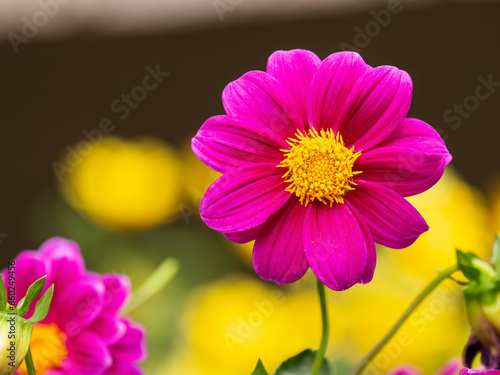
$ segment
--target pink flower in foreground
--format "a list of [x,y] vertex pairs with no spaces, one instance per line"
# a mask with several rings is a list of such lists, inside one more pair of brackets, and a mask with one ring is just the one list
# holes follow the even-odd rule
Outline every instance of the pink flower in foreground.
[[[99,275],[86,271],[83,259],[76,243],[62,238],[52,238],[43,243],[38,251],[23,251],[15,259],[15,276],[16,302],[26,294],[27,289],[35,280],[47,274],[46,288],[54,283],[54,294],[50,309],[46,318],[39,323],[34,324],[31,345],[35,367],[38,375],[139,375],[143,374],[136,364],[146,356],[144,328],[120,315],[120,311],[131,293],[129,279],[122,275],[114,274]],[[24,363],[15,374],[27,374]],[[32,303],[26,318],[33,314],[35,303]],[[2,275],[5,280],[5,269]]]
[[471,369],[465,368],[460,371],[460,375],[478,374],[491,375],[500,375],[500,370],[491,369],[489,370],[475,370]]
[[252,70],[227,86],[222,95],[226,115],[212,117],[206,121],[192,141],[193,151],[206,165],[224,174],[207,191],[200,205],[201,217],[210,228],[221,232],[230,240],[240,243],[256,240],[253,252],[254,267],[261,278],[284,284],[300,279],[309,267],[319,279],[331,289],[344,290],[357,283],[367,283],[372,279],[376,262],[375,242],[393,248],[404,248],[413,243],[428,227],[421,215],[403,197],[421,193],[438,182],[451,158],[442,140],[434,129],[422,121],[406,117],[411,101],[412,83],[408,73],[391,66],[369,67],[357,53],[344,52],[332,54],[322,62],[313,52],[302,50],[274,52],[269,59],[266,72]]

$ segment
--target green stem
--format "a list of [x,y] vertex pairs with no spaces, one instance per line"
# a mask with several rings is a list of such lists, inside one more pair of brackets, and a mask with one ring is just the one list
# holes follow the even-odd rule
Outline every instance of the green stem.
[[321,307],[322,325],[323,326],[321,343],[314,362],[312,370],[311,375],[317,375],[319,372],[324,359],[329,339],[329,324],[327,311],[325,291],[325,286],[321,281],[317,280],[317,286],[320,302]]
[[29,347],[25,358],[26,366],[28,371],[28,375],[36,375],[36,371],[35,370],[31,353],[30,347]]
[[133,293],[130,302],[124,311],[124,314],[129,314],[139,307],[143,305],[160,291],[168,284],[177,273],[179,269],[179,264],[177,260],[173,258],[168,258],[163,261],[141,286],[138,290]]
[[377,355],[391,339],[406,320],[420,304],[440,283],[458,270],[458,265],[453,265],[438,274],[435,279],[430,282],[425,289],[421,292],[389,331],[363,359],[352,372],[351,375],[359,375],[365,368]]

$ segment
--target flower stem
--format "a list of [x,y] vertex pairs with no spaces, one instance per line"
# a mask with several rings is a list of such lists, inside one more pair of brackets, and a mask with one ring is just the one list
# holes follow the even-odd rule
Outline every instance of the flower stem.
[[326,351],[329,339],[329,325],[326,302],[325,286],[318,278],[317,282],[317,286],[320,302],[321,307],[322,325],[322,336],[320,346],[315,359],[312,370],[311,375],[317,375],[321,368]]
[[412,303],[394,325],[388,332],[377,344],[363,359],[351,373],[351,375],[359,375],[365,368],[377,355],[391,339],[406,320],[420,304],[440,283],[458,270],[458,266],[456,264],[439,273],[415,299]]
[[25,358],[26,366],[28,371],[28,375],[36,375],[36,372],[34,366],[30,348],[28,348],[28,351]]
[[140,306],[142,306],[168,284],[177,273],[179,269],[179,264],[177,260],[173,258],[168,258],[163,261],[141,286],[138,290],[134,292],[130,302],[124,311],[124,314],[129,314]]

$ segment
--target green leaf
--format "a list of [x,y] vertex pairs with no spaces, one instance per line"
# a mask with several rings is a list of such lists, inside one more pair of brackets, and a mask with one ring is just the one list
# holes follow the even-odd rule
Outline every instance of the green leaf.
[[500,234],[496,234],[495,239],[493,243],[492,252],[493,263],[495,264],[497,275],[499,275],[500,273]]
[[25,297],[20,300],[17,306],[17,314],[20,316],[24,316],[28,312],[31,302],[40,294],[44,287],[46,278],[48,276],[43,276],[43,277],[35,281],[28,289]]
[[[280,365],[275,374],[276,375],[310,375],[312,368],[316,355],[316,351],[313,352],[311,349],[307,349],[299,354],[287,360]],[[329,366],[328,362],[324,359],[321,367],[318,375],[332,375]]]
[[35,323],[39,322],[45,318],[48,313],[53,296],[54,284],[52,284],[46,292],[40,299],[36,304],[35,311],[33,315],[29,320],[31,323]]
[[0,274],[0,312],[6,311],[7,299],[7,293],[6,288],[2,277]]
[[457,257],[457,263],[459,268],[467,279],[471,281],[479,281],[481,273],[473,264],[473,259],[478,257],[471,253],[466,253],[461,251],[457,249],[456,251]]
[[261,360],[259,359],[257,364],[256,367],[251,375],[268,375],[268,374],[263,365]]

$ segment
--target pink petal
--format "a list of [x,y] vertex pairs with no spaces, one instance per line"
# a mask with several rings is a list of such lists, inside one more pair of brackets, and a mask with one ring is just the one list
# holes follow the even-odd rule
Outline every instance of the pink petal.
[[106,373],[106,375],[144,375],[144,372],[142,371],[137,367],[133,364],[127,363],[116,363],[111,366],[111,367]]
[[105,314],[101,314],[95,321],[88,326],[87,330],[91,331],[95,333],[107,344],[112,344],[116,342],[126,333],[127,327],[125,323],[121,320],[113,316]]
[[308,118],[310,125],[318,130],[321,129],[332,128],[335,133],[340,129],[343,109],[352,90],[356,83],[370,68],[363,60],[359,54],[352,52],[340,52],[331,55],[324,60],[311,82],[308,97]]
[[293,136],[296,132],[297,128],[289,114],[292,113],[283,97],[285,96],[279,83],[275,78],[265,72],[257,71],[252,71],[243,75],[242,77],[226,86],[222,95],[223,104],[227,114],[233,117],[236,117],[251,123],[256,123],[256,127],[267,127],[278,135],[283,139],[287,139]]
[[352,206],[348,206],[351,212],[355,218],[359,225],[361,229],[366,240],[367,250],[367,260],[365,269],[360,279],[359,283],[366,284],[372,281],[374,274],[376,266],[377,256],[375,244],[372,235],[368,226],[360,213]]
[[229,233],[223,233],[224,236],[229,240],[233,242],[241,244],[246,243],[252,241],[256,239],[258,234],[262,228],[265,224],[265,223],[254,228],[247,230],[239,232]]
[[301,278],[305,273],[309,267],[305,256],[303,240],[304,221],[307,209],[303,206],[295,199],[290,199],[280,211],[269,218],[264,225],[255,242],[253,253],[253,261],[256,273],[263,279],[273,281],[279,284],[286,284],[294,282]]
[[96,334],[88,331],[85,331],[78,335],[67,339],[68,357],[63,362],[63,369],[67,374],[90,375],[100,375],[105,373],[108,368],[112,365],[112,358],[107,346]]
[[389,375],[422,375],[422,372],[413,366],[405,365],[406,366],[402,366],[395,370],[391,371]]
[[105,297],[105,286],[98,278],[92,277],[85,277],[67,287],[60,296],[59,300],[50,307],[56,312],[53,315],[54,321],[65,333],[69,337],[77,336],[99,316],[103,309]]
[[400,124],[406,116],[411,103],[412,89],[411,79],[407,73],[394,67],[386,66],[381,66],[368,71],[357,81],[348,98],[344,103],[340,132],[347,146],[354,145],[356,150],[366,150],[385,140]]
[[208,188],[200,204],[200,214],[205,223],[212,229],[227,233],[241,232],[255,227],[265,222],[270,216],[278,211],[290,197],[290,193],[285,191],[286,185],[282,178],[284,168],[278,168],[275,164],[267,163],[257,163],[231,170],[221,177]]
[[125,320],[123,320],[127,327],[126,332],[118,342],[110,346],[111,353],[115,361],[132,362],[138,362],[143,360],[147,357],[146,340],[144,328],[138,324]]
[[368,256],[372,240],[368,233],[362,228],[349,208],[344,204],[335,204],[331,207],[315,201],[307,210],[304,235],[306,257],[310,267],[319,280],[331,289],[339,291],[347,289],[359,282],[364,275],[367,266]]
[[106,288],[103,311],[109,314],[116,314],[120,309],[126,305],[131,294],[131,285],[130,280],[126,276],[119,274],[107,274],[100,277],[101,280]]
[[275,51],[269,58],[267,66],[267,72],[275,78],[283,86],[284,97],[287,101],[291,111],[289,116],[293,118],[293,122],[297,129],[305,130],[309,129],[307,117],[307,100],[310,83],[320,64],[321,60],[312,52],[305,50],[296,49],[289,51]]
[[354,207],[361,214],[368,226],[375,242],[388,247],[396,249],[406,248],[410,245],[424,232],[428,230],[428,226],[423,218],[420,214],[411,204],[398,194],[392,190],[382,185],[368,181],[356,180],[358,184],[355,190],[349,192],[346,196],[346,202]]
[[[77,243],[73,241],[58,237],[54,237],[44,242],[39,249],[39,256],[45,259],[50,265],[51,271],[51,281],[54,285],[54,302],[67,286],[84,275],[85,271],[85,263]],[[55,312],[50,309],[45,321],[51,321]],[[51,286],[47,282],[46,287]]]
[[456,375],[459,370],[461,366],[461,360],[457,358],[449,361],[438,371],[436,375]]
[[418,194],[432,187],[441,177],[444,172],[445,166],[450,162],[452,158],[440,136],[431,126],[420,120],[414,119],[405,119],[402,123],[391,135],[389,139],[380,144],[376,148],[362,154],[356,161],[355,169],[364,172],[358,177],[364,180],[376,182],[396,191],[403,196],[408,196]]
[[274,162],[279,163],[283,158],[283,153],[278,150],[289,147],[283,139],[267,127],[257,126],[253,123],[248,123],[236,118],[232,118],[228,116],[216,116],[207,120],[200,129],[192,141],[192,149],[198,158],[211,168],[223,173],[228,171],[233,168],[243,166],[249,163],[268,162]]

